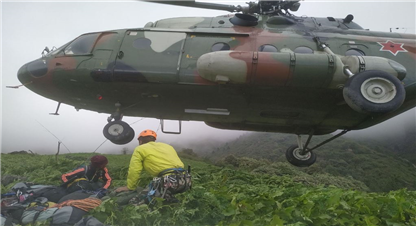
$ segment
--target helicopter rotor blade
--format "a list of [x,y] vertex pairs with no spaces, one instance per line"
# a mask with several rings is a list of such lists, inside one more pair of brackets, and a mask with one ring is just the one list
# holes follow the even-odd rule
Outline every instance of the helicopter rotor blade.
[[206,9],[221,10],[227,11],[230,12],[239,12],[244,11],[244,7],[237,5],[239,6],[221,4],[211,3],[202,2],[188,1],[157,1],[147,0],[143,0],[141,1],[155,3],[173,5],[178,6],[182,6],[198,8]]

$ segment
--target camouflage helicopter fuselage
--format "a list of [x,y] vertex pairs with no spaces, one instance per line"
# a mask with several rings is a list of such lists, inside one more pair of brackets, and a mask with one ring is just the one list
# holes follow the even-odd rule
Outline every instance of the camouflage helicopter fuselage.
[[[24,65],[19,71],[19,80],[33,91],[48,98],[82,109],[105,113],[114,113],[114,104],[118,102],[124,115],[176,120],[205,121],[208,125],[219,128],[258,131],[267,131],[306,134],[314,128],[314,134],[325,134],[340,129],[361,129],[374,125],[414,107],[416,103],[416,84],[415,63],[416,47],[414,35],[368,31],[353,22],[344,23],[342,19],[326,18],[306,18],[275,16],[258,16],[258,24],[253,26],[236,26],[229,21],[232,15],[209,18],[198,17],[166,19],[147,24],[144,28],[117,30],[85,34],[39,59]],[[370,115],[356,112],[345,103],[342,89],[348,78],[343,71],[345,65],[354,73],[366,70],[383,70],[399,78],[405,87],[406,93],[405,101],[398,110],[386,114]],[[328,54],[319,47],[319,42],[327,44],[334,54]],[[352,56],[346,56],[346,51],[353,52]]]

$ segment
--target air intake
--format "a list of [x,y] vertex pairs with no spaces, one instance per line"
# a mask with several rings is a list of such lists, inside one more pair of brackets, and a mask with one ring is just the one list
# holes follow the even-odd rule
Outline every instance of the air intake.
[[238,26],[256,26],[258,23],[258,19],[255,17],[250,15],[244,14],[234,14],[236,15],[232,18],[230,20],[231,23]]

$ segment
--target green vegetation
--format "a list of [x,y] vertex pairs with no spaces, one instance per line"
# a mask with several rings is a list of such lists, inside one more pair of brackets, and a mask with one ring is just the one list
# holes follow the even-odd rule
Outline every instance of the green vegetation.
[[[192,165],[194,186],[192,190],[177,196],[181,203],[167,205],[163,205],[160,199],[152,209],[145,205],[139,206],[130,205],[124,206],[117,206],[114,199],[105,200],[102,205],[90,213],[105,223],[113,225],[255,225],[291,225],[295,226],[318,225],[403,225],[416,226],[416,192],[403,189],[386,193],[371,193],[354,189],[346,189],[346,187],[354,187],[358,188],[364,185],[344,177],[342,183],[338,182],[325,184],[311,183],[319,178],[307,178],[308,174],[304,172],[290,172],[294,169],[286,164],[266,164],[262,161],[247,158],[241,159],[236,158],[236,166],[231,166],[231,162],[225,162],[222,167],[214,166],[200,161],[184,158],[185,165]],[[60,155],[57,164],[54,156],[1,154],[1,176],[12,175],[26,176],[28,180],[42,184],[59,184],[61,173],[69,171],[78,166],[86,163],[93,154],[82,154]],[[128,167],[130,155],[107,155],[109,162],[108,168],[114,180],[113,187],[124,185]],[[2,191],[8,190],[12,184],[6,186],[2,185]],[[292,173],[298,173],[298,178],[286,175]],[[336,180],[334,176],[326,175],[328,180]],[[193,156],[192,152],[188,150],[184,154]],[[142,180],[142,187],[149,181]],[[353,184],[348,185],[348,181]]]
[[238,169],[242,171],[251,172],[255,174],[265,174],[270,175],[285,176],[290,177],[293,181],[312,186],[328,186],[332,185],[339,188],[360,190],[363,191],[368,191],[370,190],[363,182],[355,180],[350,177],[335,176],[325,173],[308,174],[286,162],[279,162],[273,163],[266,160],[258,160],[246,157],[238,158],[232,155],[230,155],[225,158],[216,164],[222,166],[227,166],[231,168]]
[[[322,174],[326,174],[338,177],[347,177],[362,182],[372,191],[384,191],[386,192],[403,188],[407,188],[410,190],[416,190],[416,164],[410,161],[409,158],[399,157],[386,147],[383,147],[374,143],[370,145],[343,138],[340,138],[319,148],[315,152],[318,157],[316,163],[310,167],[306,168],[299,168],[293,167],[292,174],[289,175],[295,176],[301,172],[313,175]],[[239,158],[244,157],[257,159],[271,163],[279,162],[286,163],[285,152],[288,147],[296,143],[293,135],[278,134],[272,133],[251,133],[241,137],[206,155],[209,158],[214,162],[220,162],[229,155],[233,155]],[[313,137],[310,148],[328,138],[330,135]],[[415,159],[415,155],[407,153],[408,156],[412,155]]]

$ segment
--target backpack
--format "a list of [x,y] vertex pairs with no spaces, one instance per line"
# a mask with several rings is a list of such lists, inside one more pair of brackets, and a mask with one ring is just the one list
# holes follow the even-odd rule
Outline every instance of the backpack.
[[[20,183],[15,184],[11,189],[13,192],[9,194],[11,194],[14,192],[14,193],[18,199],[18,202],[23,204],[32,202],[34,200],[39,197],[43,197],[48,193],[58,188],[56,187],[58,186],[44,185],[34,185],[30,183],[18,182]],[[56,202],[58,201],[56,200],[57,201],[52,200],[49,201]]]
[[[186,191],[191,189],[192,187],[192,177],[190,173],[190,166],[189,166],[187,171],[182,168],[180,168],[168,169],[161,172],[158,176],[162,178],[161,183],[161,190],[162,194],[168,193],[172,195],[185,192]],[[163,199],[163,194],[162,197]]]
[[27,224],[32,223],[32,224],[36,222],[45,221],[53,216],[54,214],[58,209],[59,208],[49,208],[41,206],[34,206],[33,208],[29,208],[23,212],[23,214],[21,218],[21,221],[23,225]]
[[173,196],[173,195],[184,192],[192,188],[192,177],[190,173],[190,166],[188,166],[188,172],[182,168],[175,168],[167,169],[159,173],[158,177],[153,178],[149,185],[149,190],[147,194],[147,198],[146,202],[151,204],[154,197],[160,197],[168,201],[177,201]]
[[66,226],[73,225],[81,220],[83,216],[87,214],[87,212],[76,207],[70,206],[65,206],[60,208],[54,213],[52,217],[51,226]]

